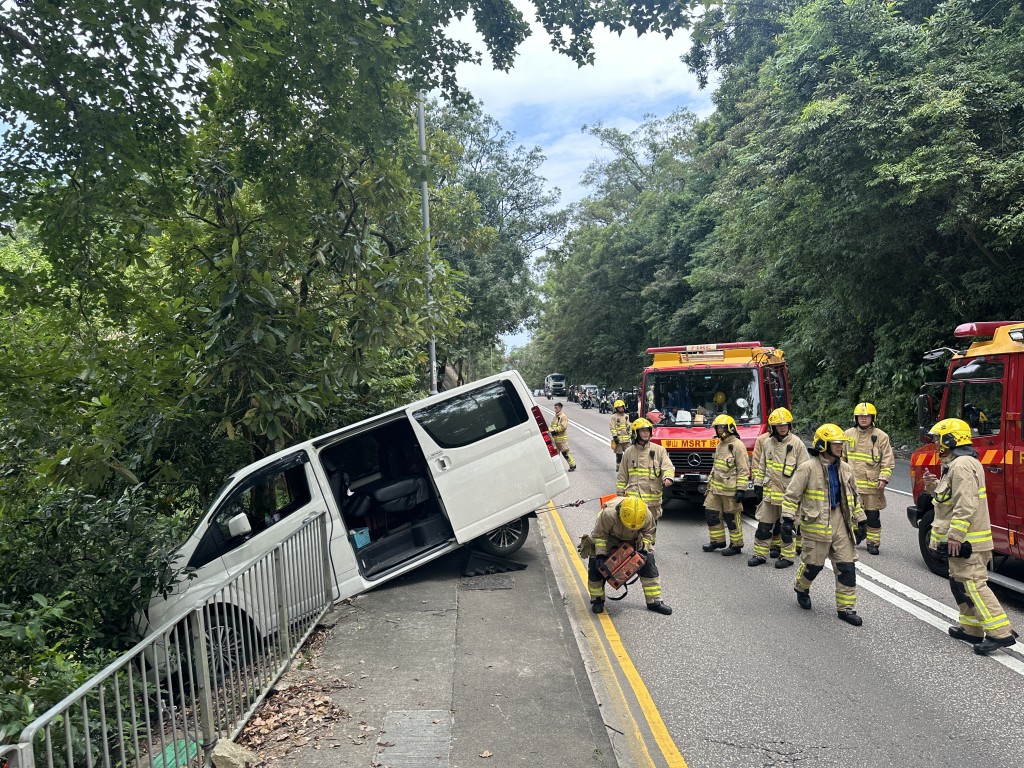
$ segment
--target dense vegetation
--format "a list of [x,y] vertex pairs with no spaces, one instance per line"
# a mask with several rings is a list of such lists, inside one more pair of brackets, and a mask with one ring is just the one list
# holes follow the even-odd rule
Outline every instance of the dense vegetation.
[[[131,616],[174,576],[169,550],[231,471],[291,443],[412,399],[428,387],[427,339],[437,335],[440,361],[462,371],[500,365],[497,335],[512,331],[536,309],[530,258],[561,232],[556,193],[543,190],[538,151],[521,148],[457,88],[455,67],[481,57],[445,30],[451,19],[471,13],[495,68],[508,68],[529,27],[510,0],[402,0],[269,3],[259,0],[30,0],[4,4],[0,17],[0,339],[0,562],[0,744],[12,738],[34,713],[67,692],[131,639]],[[582,64],[592,58],[591,33],[597,23],[663,32],[683,21],[677,2],[536,2],[553,47]],[[426,164],[418,147],[414,108],[421,93],[434,93]],[[423,177],[431,183],[431,248],[421,232],[419,188]]]
[[[885,426],[909,437],[914,418],[913,393],[928,373],[921,365],[921,352],[951,342],[952,329],[962,321],[1024,318],[1024,295],[1017,288],[1024,277],[1024,13],[1017,2],[826,0],[771,0],[766,3],[725,2],[703,13],[686,63],[703,79],[718,76],[714,114],[701,121],[684,111],[650,121],[629,135],[600,125],[590,129],[613,154],[589,170],[590,195],[576,208],[564,246],[553,254],[544,290],[548,297],[532,347],[520,355],[538,382],[550,369],[569,374],[570,380],[638,384],[647,345],[758,339],[785,349],[790,363],[797,417],[805,428],[826,419],[848,424],[853,403],[869,398],[879,406]],[[580,323],[591,307],[600,307],[601,323]]]

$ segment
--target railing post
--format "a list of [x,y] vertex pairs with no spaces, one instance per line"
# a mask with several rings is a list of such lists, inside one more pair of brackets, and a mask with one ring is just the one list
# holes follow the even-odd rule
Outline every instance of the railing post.
[[283,646],[290,655],[291,647],[289,625],[286,572],[282,546],[278,545],[273,552],[273,556],[278,622],[278,635]]
[[320,521],[320,533],[322,546],[324,589],[324,606],[330,606],[333,600],[333,591],[334,577],[331,556],[330,527],[327,519],[330,514],[330,510],[326,510],[321,516]]
[[205,606],[199,605],[189,613],[189,626],[192,637],[193,659],[195,663],[196,684],[198,688],[196,702],[199,709],[199,722],[202,730],[204,751],[212,750],[217,738],[209,663],[209,654],[203,616]]

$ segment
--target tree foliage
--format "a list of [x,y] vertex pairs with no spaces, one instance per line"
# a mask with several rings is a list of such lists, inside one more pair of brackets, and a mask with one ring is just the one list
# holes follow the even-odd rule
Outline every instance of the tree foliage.
[[[813,0],[759,5],[726,2],[699,17],[688,62],[701,76],[719,75],[715,113],[704,120],[679,126],[676,141],[660,151],[677,166],[662,193],[621,206],[628,183],[613,185],[595,175],[583,210],[625,210],[629,216],[577,220],[547,287],[552,295],[542,325],[559,331],[537,338],[551,369],[567,368],[578,377],[616,382],[623,359],[638,377],[647,344],[760,339],[784,348],[790,360],[797,415],[807,423],[826,419],[846,422],[851,404],[865,398],[877,402],[889,427],[908,435],[913,417],[912,394],[926,373],[919,362],[922,351],[943,344],[959,321],[1021,317],[1024,307],[1014,285],[1021,280],[1024,184],[1024,64],[1021,8],[1014,2],[875,3],[864,0]],[[617,315],[608,276],[622,273],[634,283],[628,315]],[[585,306],[599,306],[615,330],[574,327],[571,318]],[[644,152],[640,131],[623,145],[614,145],[614,165]],[[650,222],[647,239],[637,235]]]

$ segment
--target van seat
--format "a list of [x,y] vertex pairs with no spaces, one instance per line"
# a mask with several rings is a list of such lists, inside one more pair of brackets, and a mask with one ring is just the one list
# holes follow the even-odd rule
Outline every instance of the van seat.
[[425,478],[421,476],[409,476],[385,483],[374,485],[370,491],[377,508],[386,513],[392,513],[408,511],[428,499],[428,488]]

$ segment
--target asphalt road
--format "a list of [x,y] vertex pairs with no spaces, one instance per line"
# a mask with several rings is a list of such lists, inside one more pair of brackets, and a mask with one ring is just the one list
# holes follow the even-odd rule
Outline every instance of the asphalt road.
[[[904,509],[910,501],[907,462],[898,462],[883,515],[882,555],[874,557],[859,549],[857,609],[865,625],[853,628],[835,618],[833,572],[824,569],[813,586],[813,611],[798,609],[793,591],[795,568],[747,567],[754,529],[747,522],[744,555],[729,558],[700,550],[708,535],[701,510],[672,504],[659,524],[656,552],[667,601],[676,610],[670,618],[646,612],[638,584],[620,604],[609,603],[611,619],[674,741],[690,768],[737,768],[793,765],[907,767],[1019,766],[1024,759],[1024,653],[997,653],[989,658],[975,656],[967,644],[947,637],[946,628],[956,615],[946,580],[929,573],[918,552],[917,531],[908,524]],[[608,416],[567,402],[570,444],[580,469],[570,475],[572,488],[554,501],[555,505],[615,492],[614,457],[609,448]],[[557,510],[572,540],[590,531],[599,502],[594,502]],[[1016,629],[1024,629],[1024,602],[1014,594],[996,590]],[[539,400],[550,419],[552,400]]]

